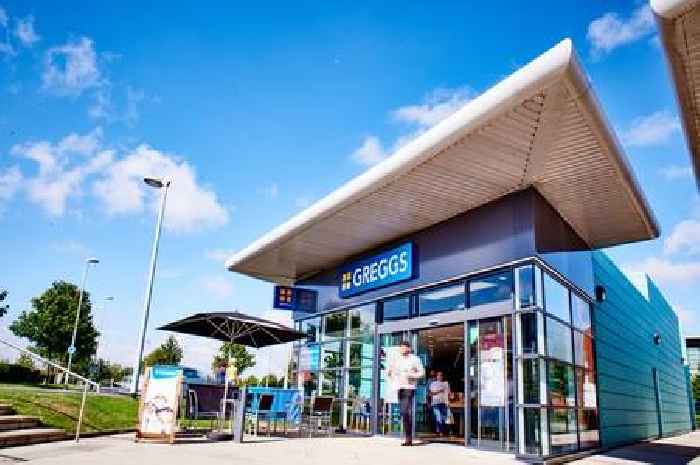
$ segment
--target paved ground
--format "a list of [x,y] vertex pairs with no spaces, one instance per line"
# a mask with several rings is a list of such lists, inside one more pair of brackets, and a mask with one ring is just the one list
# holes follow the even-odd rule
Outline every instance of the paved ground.
[[[446,444],[432,444],[410,448],[400,447],[398,441],[392,439],[372,438],[325,438],[280,440],[274,439],[240,445],[228,443],[181,442],[175,445],[134,443],[132,434],[81,440],[80,444],[65,442],[22,447],[0,450],[0,464],[27,462],[33,465],[55,464],[86,465],[137,465],[141,464],[190,465],[240,464],[251,465],[443,465],[457,464],[462,465],[510,465],[518,463],[511,455],[473,450]],[[583,465],[624,464],[674,465],[690,463],[693,458],[700,456],[700,432],[683,436],[619,449],[606,454],[586,458],[576,463]],[[700,459],[692,462],[700,465]]]

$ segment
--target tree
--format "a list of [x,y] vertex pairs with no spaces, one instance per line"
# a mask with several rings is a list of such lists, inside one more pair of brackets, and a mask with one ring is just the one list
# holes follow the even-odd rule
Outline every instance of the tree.
[[245,369],[255,366],[255,358],[253,354],[247,351],[246,347],[242,345],[228,342],[222,344],[218,352],[214,357],[212,363],[212,370],[215,374],[220,366],[228,366],[229,358],[233,358],[233,364],[236,368],[236,373],[240,376]]
[[96,360],[95,367],[94,380],[98,382],[109,381],[120,382],[130,373],[131,369],[130,367],[123,367],[122,365],[102,359]]
[[248,386],[256,386],[260,383],[259,382],[258,378],[254,375],[251,375],[244,379],[244,384]]
[[173,335],[170,335],[162,344],[145,357],[143,362],[144,366],[165,365],[178,365],[181,361],[183,357],[183,350]]
[[700,375],[695,375],[692,380],[693,398],[696,400],[700,400]]
[[34,368],[34,364],[33,360],[31,356],[25,353],[21,353],[21,354],[17,359],[14,364],[21,366],[32,369]]
[[7,313],[9,309],[9,304],[6,304],[5,301],[6,300],[8,295],[8,291],[4,289],[0,289],[0,317],[4,316]]
[[[16,336],[29,339],[34,345],[33,350],[48,359],[62,364],[67,358],[67,350],[71,342],[80,291],[76,285],[63,281],[56,281],[45,291],[39,296],[32,299],[31,303],[32,309],[23,311],[9,328]],[[99,333],[94,326],[89,292],[84,292],[75,343],[76,351],[73,357],[77,367],[85,367],[96,350]]]
[[274,387],[278,387],[282,385],[283,383],[283,378],[278,379],[276,375],[272,374],[270,374],[263,376],[260,380],[260,385],[263,386]]

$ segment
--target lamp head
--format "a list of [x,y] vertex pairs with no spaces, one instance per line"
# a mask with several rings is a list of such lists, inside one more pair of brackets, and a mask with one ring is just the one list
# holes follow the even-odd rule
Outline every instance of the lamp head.
[[92,257],[93,258],[88,258],[86,261],[86,263],[91,264],[95,264],[99,263],[99,259]]
[[154,177],[146,177],[145,176],[144,181],[148,186],[155,188],[161,188],[165,185],[162,179]]

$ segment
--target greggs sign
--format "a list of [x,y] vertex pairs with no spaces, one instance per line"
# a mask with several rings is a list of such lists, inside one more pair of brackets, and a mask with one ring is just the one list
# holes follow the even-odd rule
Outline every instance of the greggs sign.
[[341,298],[347,298],[368,291],[414,278],[415,274],[414,245],[411,241],[373,256],[342,266],[340,272],[340,279],[339,294]]

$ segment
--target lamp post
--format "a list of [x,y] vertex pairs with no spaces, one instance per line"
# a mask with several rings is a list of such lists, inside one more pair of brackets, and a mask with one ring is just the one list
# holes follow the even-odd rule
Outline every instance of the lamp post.
[[64,375],[64,383],[67,383],[68,379],[68,372],[71,371],[73,355],[75,353],[76,349],[75,345],[80,314],[83,298],[84,290],[86,282],[88,270],[90,265],[99,263],[99,260],[95,258],[90,258],[85,261],[85,267],[81,282],[80,291],[74,326],[72,336],[71,343],[68,349],[68,356],[67,371]]
[[139,341],[139,348],[137,352],[137,357],[134,365],[130,393],[137,394],[140,372],[141,360],[142,360],[148,321],[152,291],[157,259],[159,242],[164,214],[165,207],[168,189],[171,183],[170,181],[152,177],[145,177],[144,182],[149,186],[161,190],[161,199],[152,251],[149,276],[146,289],[141,327]]

